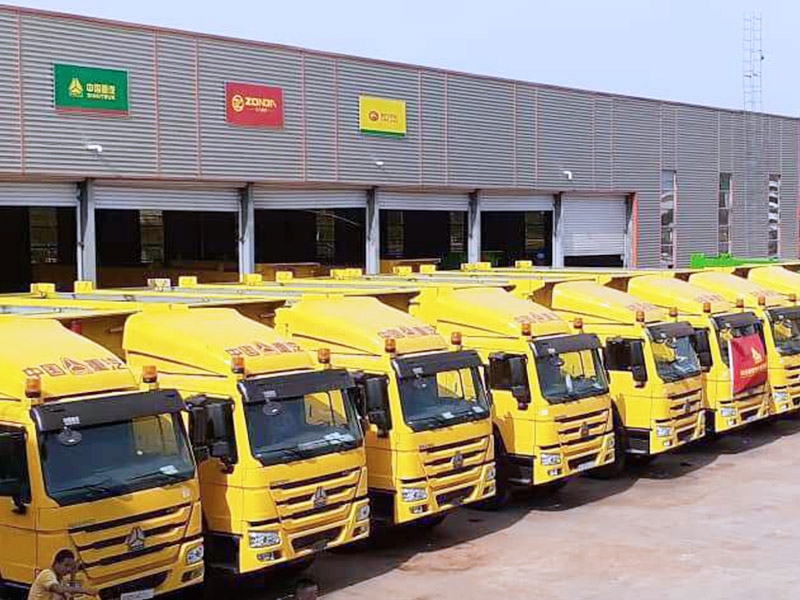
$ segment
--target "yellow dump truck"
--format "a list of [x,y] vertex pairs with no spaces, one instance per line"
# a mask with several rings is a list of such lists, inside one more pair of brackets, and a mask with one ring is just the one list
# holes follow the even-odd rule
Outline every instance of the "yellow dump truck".
[[[373,518],[380,523],[435,525],[450,511],[461,505],[489,499],[495,494],[494,450],[489,401],[480,372],[481,360],[476,352],[453,347],[429,325],[373,298],[318,294],[311,296],[289,291],[262,291],[228,286],[226,300],[248,315],[274,325],[279,334],[307,349],[330,356],[330,365],[354,372],[357,408],[364,420],[370,497]],[[40,286],[32,296],[43,298],[76,300],[169,302],[174,298],[192,298],[191,290],[173,288],[161,280],[153,290],[93,290],[85,283],[78,284],[74,293],[62,294]],[[194,298],[211,298],[198,291]],[[303,476],[292,473],[292,478],[302,482]]]
[[419,281],[470,282],[505,286],[518,296],[550,308],[573,325],[576,333],[596,333],[604,348],[605,364],[610,374],[610,389],[613,400],[617,451],[613,467],[604,470],[609,474],[622,469],[626,455],[653,456],[703,437],[705,428],[702,394],[702,373],[698,357],[692,345],[694,330],[687,322],[670,319],[667,312],[623,292],[598,284],[594,275],[581,274],[559,276],[557,272],[535,273],[480,269],[460,272],[438,272],[430,267],[417,274],[405,274],[406,278]]
[[[757,325],[765,344],[769,371],[769,384],[772,389],[770,414],[780,414],[800,409],[800,308],[791,292],[785,295],[757,282],[758,276],[745,279],[729,273],[718,271],[704,271],[688,275],[688,281],[692,284],[717,294],[753,312],[766,326]],[[789,275],[800,276],[786,271]]]
[[138,294],[100,299],[83,283],[79,293],[59,295],[46,286],[34,286],[33,298],[0,297],[0,310],[14,310],[14,301],[32,312],[37,306],[57,309],[82,307],[84,312],[64,318],[71,327],[112,347],[118,348],[136,374],[151,365],[160,371],[162,383],[178,390],[188,405],[195,452],[199,462],[207,566],[235,573],[246,573],[298,561],[308,562],[319,550],[366,538],[369,533],[369,511],[364,440],[353,400],[353,379],[346,371],[317,363],[295,343],[229,308],[208,308],[209,303],[224,304],[222,298],[173,296],[180,304],[157,303],[158,297]]
[[771,414],[769,387],[764,383],[750,386],[735,394],[733,388],[729,341],[758,333],[762,327],[761,321],[753,312],[738,308],[719,294],[697,286],[667,274],[615,277],[609,285],[620,285],[630,294],[664,308],[677,310],[680,319],[688,321],[695,329],[694,344],[704,371],[704,398],[707,411],[706,422],[710,432],[721,433],[767,417]]
[[143,385],[117,356],[51,319],[0,316],[0,545],[0,587],[29,587],[40,570],[49,567],[56,553],[64,548],[74,552],[84,568],[79,580],[98,590],[100,599],[142,600],[202,582],[204,576],[200,494],[195,464],[181,414],[186,408],[178,392],[155,386],[155,372],[148,365]]

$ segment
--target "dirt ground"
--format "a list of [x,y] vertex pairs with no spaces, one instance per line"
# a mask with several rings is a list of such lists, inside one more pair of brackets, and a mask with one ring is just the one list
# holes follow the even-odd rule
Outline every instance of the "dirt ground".
[[[438,528],[430,532],[406,531],[382,537],[368,548],[328,552],[306,573],[316,581],[325,600],[389,599],[393,600],[544,599],[721,599],[740,598],[776,600],[800,597],[800,475],[800,418],[762,424],[661,458],[647,466],[631,470],[627,476],[608,482],[581,477],[547,499],[521,494],[506,509],[495,513],[464,509],[453,514]],[[266,586],[261,579],[234,585],[223,594],[206,590],[206,597],[219,598],[235,594],[237,599],[258,600],[280,597],[280,582]]]

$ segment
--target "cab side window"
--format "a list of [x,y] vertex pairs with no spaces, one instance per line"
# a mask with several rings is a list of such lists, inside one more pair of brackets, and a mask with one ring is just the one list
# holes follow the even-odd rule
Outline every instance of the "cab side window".
[[633,340],[627,340],[621,339],[619,340],[608,340],[604,350],[606,367],[610,371],[625,371],[630,372],[632,369],[632,348]]
[[30,501],[30,485],[27,464],[27,456],[24,431],[20,428],[0,425],[0,497],[14,498],[24,501]]
[[511,372],[510,363],[505,357],[489,356],[489,385],[492,390],[503,391],[511,391]]

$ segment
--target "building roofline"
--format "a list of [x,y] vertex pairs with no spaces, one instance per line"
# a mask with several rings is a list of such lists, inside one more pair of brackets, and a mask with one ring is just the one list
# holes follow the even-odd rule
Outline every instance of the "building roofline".
[[[320,56],[399,68],[415,72],[422,71],[441,74],[475,78],[492,82],[528,86],[539,89],[589,94],[594,96],[653,102],[674,106],[680,106],[713,110],[735,114],[743,114],[744,110],[627,94],[591,90],[551,84],[540,83],[519,79],[489,75],[382,59],[364,57],[291,45],[260,41],[217,34],[204,33],[146,24],[134,23],[62,12],[0,4],[0,11],[8,11],[16,14],[64,19],[145,32],[160,33],[213,41],[243,44],[249,46],[296,52],[303,54]],[[800,116],[771,113],[755,113],[759,115],[800,121]]]

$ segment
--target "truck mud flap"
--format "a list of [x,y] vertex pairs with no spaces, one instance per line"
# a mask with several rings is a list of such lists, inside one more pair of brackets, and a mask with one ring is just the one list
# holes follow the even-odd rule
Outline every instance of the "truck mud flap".
[[627,443],[625,449],[627,453],[638,455],[649,455],[650,453],[649,441],[650,437],[650,430],[642,429],[629,429],[626,430],[626,439]]
[[205,555],[205,563],[209,568],[224,571],[231,573],[238,573],[239,557],[240,537],[233,535],[217,533],[206,533],[204,537]]

